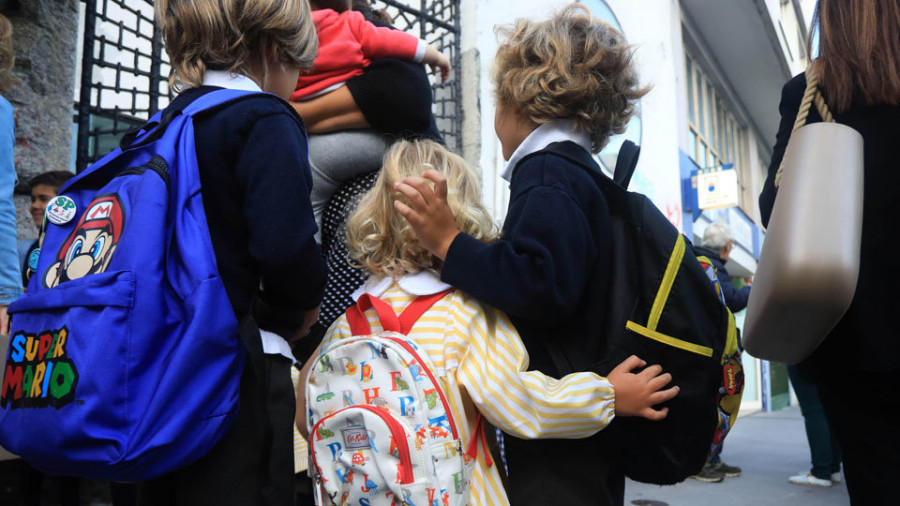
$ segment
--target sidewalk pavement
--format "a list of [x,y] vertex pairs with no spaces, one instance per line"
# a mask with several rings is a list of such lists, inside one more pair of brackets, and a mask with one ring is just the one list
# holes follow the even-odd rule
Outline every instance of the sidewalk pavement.
[[735,478],[727,478],[721,483],[704,483],[690,478],[680,484],[662,487],[627,481],[625,493],[625,504],[639,506],[683,506],[725,504],[733,506],[751,505],[756,506],[781,505],[849,506],[849,499],[844,482],[828,488],[798,486],[788,482],[787,477],[810,469],[810,455],[803,420],[797,406],[780,411],[767,413],[761,412],[740,416],[725,442],[722,458],[727,464],[743,468],[742,476]]

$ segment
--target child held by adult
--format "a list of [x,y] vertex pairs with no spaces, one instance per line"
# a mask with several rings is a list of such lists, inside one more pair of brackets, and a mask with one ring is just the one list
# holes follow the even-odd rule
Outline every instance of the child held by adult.
[[[491,423],[520,438],[585,438],[601,430],[616,416],[640,416],[655,420],[666,417],[666,411],[651,407],[674,397],[679,387],[668,387],[672,376],[653,365],[636,375],[629,371],[647,364],[632,355],[604,378],[588,371],[570,374],[558,380],[528,369],[528,354],[515,328],[504,314],[458,289],[444,295],[416,321],[407,336],[431,360],[442,391],[448,396],[453,418],[459,422],[463,445],[478,435],[476,409]],[[417,240],[401,215],[394,209],[395,185],[406,177],[418,177],[426,170],[440,175],[449,196],[447,203],[453,225],[483,245],[497,244],[498,234],[482,202],[479,175],[460,158],[432,141],[400,142],[389,150],[373,190],[367,193],[348,220],[348,244],[352,260],[372,275],[353,296],[359,300],[364,294],[384,300],[398,314],[418,297],[443,293],[450,287],[439,279],[443,261],[425,249]],[[503,505],[509,502],[497,469],[481,451],[468,481],[475,505]],[[347,316],[343,316],[330,328],[321,347],[353,336]],[[298,427],[306,430],[306,403],[316,403],[319,399],[305,399],[302,390],[298,398]],[[364,312],[373,331],[381,329],[376,311],[370,308]],[[300,375],[305,378],[317,360],[309,360]],[[553,463],[544,459],[540,465],[548,469]]]
[[[396,129],[390,127],[379,132],[374,118],[367,117],[358,105],[354,95],[359,95],[360,86],[350,87],[347,83],[363,74],[373,61],[392,59],[426,64],[439,71],[443,80],[448,78],[450,70],[449,59],[432,46],[408,33],[383,26],[377,26],[365,18],[362,12],[353,10],[353,0],[319,0],[311,3],[319,44],[319,50],[311,70],[301,74],[290,100],[311,133],[318,134],[375,127],[376,131],[348,139],[344,136],[326,136],[310,139],[313,180],[312,201],[317,223],[321,226],[322,213],[331,197],[340,186],[357,176],[377,170],[382,154],[390,144],[390,139],[381,134],[392,134],[399,130],[407,132],[422,131],[429,126],[417,119]],[[427,108],[431,106],[429,92]],[[350,142],[354,145],[352,149],[347,149]]]
[[[459,229],[449,204],[446,177],[435,171],[425,171],[421,177],[407,177],[395,187],[404,198],[394,201],[395,208],[405,217],[424,247],[442,261],[441,280],[508,314],[528,349],[532,368],[555,378],[561,374],[545,345],[563,336],[582,336],[583,363],[592,363],[604,346],[596,311],[612,295],[601,273],[609,271],[611,248],[611,221],[606,199],[589,173],[555,151],[564,150],[585,165],[599,169],[591,154],[603,149],[613,133],[621,133],[634,112],[636,100],[646,93],[631,63],[632,50],[618,30],[592,17],[586,7],[573,3],[545,22],[522,20],[499,32],[507,37],[498,48],[493,71],[496,102],[495,129],[508,163],[502,177],[510,182],[510,202],[501,240],[487,245]],[[622,504],[624,500],[624,475],[607,452],[600,436],[580,441],[530,441],[506,437],[510,498],[512,504]],[[626,361],[629,371],[638,364]],[[616,388],[618,410],[620,389]]]

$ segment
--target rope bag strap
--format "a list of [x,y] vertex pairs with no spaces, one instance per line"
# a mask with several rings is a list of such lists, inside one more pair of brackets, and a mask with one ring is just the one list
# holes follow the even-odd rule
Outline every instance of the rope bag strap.
[[[807,86],[801,102],[795,122],[792,129],[792,134],[807,123],[808,116],[811,105],[815,103],[817,109],[824,122],[835,122],[834,118],[825,101],[818,87],[818,76],[815,71],[815,66],[811,62],[806,71],[806,78]],[[783,174],[784,166],[784,158],[783,156],[775,178],[774,187],[779,188]]]

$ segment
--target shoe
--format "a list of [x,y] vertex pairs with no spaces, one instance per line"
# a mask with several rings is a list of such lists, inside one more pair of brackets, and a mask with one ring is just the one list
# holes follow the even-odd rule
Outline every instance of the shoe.
[[809,473],[802,473],[800,474],[789,477],[788,481],[794,484],[806,486],[831,487],[832,485],[832,480],[822,479],[816,477]]
[[832,483],[837,484],[841,483],[842,481],[841,473],[839,471],[837,472],[832,473],[831,479]]
[[740,467],[732,466],[728,465],[723,462],[718,463],[714,464],[714,469],[722,473],[726,477],[732,478],[740,476],[742,471]]
[[702,482],[711,483],[723,482],[725,475],[716,469],[716,464],[712,464],[706,463],[699,474],[690,477]]

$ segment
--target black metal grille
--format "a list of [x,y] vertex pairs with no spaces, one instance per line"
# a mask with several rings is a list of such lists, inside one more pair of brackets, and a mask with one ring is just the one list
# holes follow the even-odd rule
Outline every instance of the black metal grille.
[[83,0],[84,14],[83,48],[79,100],[77,107],[78,135],[76,167],[79,171],[114,148],[122,134],[138,126],[157,111],[169,104],[170,92],[167,80],[169,70],[165,53],[154,23],[153,0]]
[[[76,167],[80,171],[114,148],[123,134],[141,124],[154,113],[167,105],[172,97],[167,78],[169,71],[168,60],[153,20],[153,0],[81,0],[85,12],[80,90],[76,111],[78,130]],[[387,11],[397,28],[414,34],[430,43],[449,57],[453,68],[449,81],[442,83],[436,76],[432,78],[434,94],[434,111],[438,126],[445,138],[447,145],[461,151],[461,103],[459,33],[459,0],[419,0],[417,8],[407,4],[416,1],[375,0],[372,7]]]
[[462,122],[462,107],[460,69],[461,63],[459,13],[461,0],[420,0],[418,8],[412,7],[413,0],[404,1],[392,0],[373,0],[373,8],[387,10],[395,27],[413,34],[431,44],[449,58],[453,69],[447,82],[441,83],[439,77],[431,76],[434,99],[434,112],[438,127],[444,137],[447,146],[461,152],[462,148],[461,126]]

